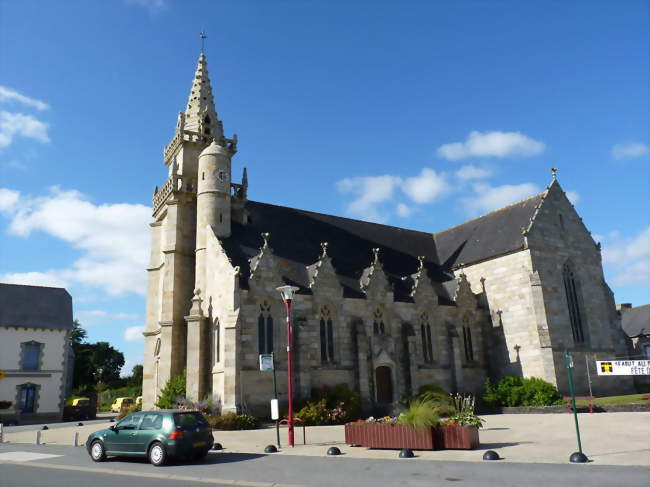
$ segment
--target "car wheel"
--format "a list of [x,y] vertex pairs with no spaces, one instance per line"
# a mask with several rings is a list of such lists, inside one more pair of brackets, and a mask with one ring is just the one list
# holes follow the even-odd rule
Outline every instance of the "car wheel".
[[161,466],[165,464],[167,459],[167,454],[163,445],[159,442],[154,442],[149,449],[149,453],[148,455],[150,463],[155,466]]
[[106,458],[105,449],[103,444],[100,440],[96,440],[92,443],[90,451],[90,455],[93,461],[98,462],[103,462]]

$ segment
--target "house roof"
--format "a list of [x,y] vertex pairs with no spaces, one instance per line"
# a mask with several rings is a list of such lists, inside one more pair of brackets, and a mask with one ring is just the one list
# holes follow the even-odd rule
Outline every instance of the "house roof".
[[627,309],[621,313],[622,327],[626,334],[630,337],[636,337],[640,335],[650,335],[650,304],[639,306]]
[[[443,304],[452,304],[441,282],[451,279],[437,263],[436,247],[432,234],[367,222],[252,201],[246,201],[246,209],[249,213],[249,223],[245,226],[233,221],[231,238],[222,239],[222,244],[233,264],[244,271],[250,268],[249,259],[258,254],[263,241],[260,235],[264,232],[270,233],[269,244],[278,263],[278,267],[285,282],[299,286],[302,293],[309,290],[309,276],[307,267],[315,263],[321,253],[321,242],[328,242],[327,251],[346,297],[364,297],[359,281],[364,269],[372,263],[372,248],[380,247],[380,262],[394,290],[396,300],[408,301],[410,289],[402,278],[415,272],[418,266],[417,256],[425,256],[424,265]],[[239,283],[242,288],[247,288],[249,273],[243,272]]]
[[66,330],[72,329],[73,320],[72,311],[72,298],[64,288],[58,288],[34,286],[0,283],[0,326],[9,327],[57,329]]
[[448,229],[434,234],[434,238],[438,255],[438,261],[443,268],[453,268],[461,265],[467,265],[522,249],[524,245],[524,237],[521,230],[528,228],[530,221],[534,217],[537,205],[541,203],[546,193],[544,192]]

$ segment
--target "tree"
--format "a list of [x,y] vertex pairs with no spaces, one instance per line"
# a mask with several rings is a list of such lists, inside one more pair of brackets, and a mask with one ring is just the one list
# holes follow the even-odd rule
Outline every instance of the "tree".
[[79,345],[84,342],[87,336],[87,332],[81,325],[78,320],[73,320],[73,328],[71,332],[70,339],[74,350],[75,345]]
[[164,409],[170,409],[176,407],[178,400],[184,398],[186,393],[186,376],[185,372],[183,374],[171,377],[167,382],[161,392],[155,405],[159,408]]
[[124,364],[124,357],[122,353],[115,349],[107,342],[87,343],[85,340],[88,334],[79,322],[75,319],[71,336],[72,347],[75,355],[74,374],[74,388],[85,394],[96,392],[96,387],[99,382],[104,384],[119,380],[121,369]]
[[133,387],[137,387],[141,389],[143,380],[143,365],[139,364],[132,367],[132,375],[128,378],[128,382],[129,386]]

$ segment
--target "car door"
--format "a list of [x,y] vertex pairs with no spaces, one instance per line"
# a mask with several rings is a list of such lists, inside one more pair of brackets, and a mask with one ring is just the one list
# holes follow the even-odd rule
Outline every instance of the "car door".
[[136,413],[127,416],[115,425],[112,436],[110,434],[110,443],[111,449],[107,445],[107,450],[122,453],[136,453],[137,438],[136,438],[138,429],[142,418],[142,413]]
[[139,453],[146,453],[146,449],[150,443],[150,441],[162,431],[163,427],[163,418],[162,414],[155,412],[143,412],[142,415],[142,420],[136,434],[135,439],[134,452]]

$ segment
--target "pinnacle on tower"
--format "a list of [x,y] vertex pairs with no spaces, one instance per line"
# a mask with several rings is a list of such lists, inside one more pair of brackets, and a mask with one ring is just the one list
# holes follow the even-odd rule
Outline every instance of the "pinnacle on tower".
[[194,78],[185,113],[185,130],[199,133],[213,137],[218,141],[223,137],[222,123],[218,120],[207,67],[206,56],[202,51],[199,58]]

